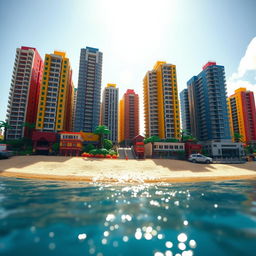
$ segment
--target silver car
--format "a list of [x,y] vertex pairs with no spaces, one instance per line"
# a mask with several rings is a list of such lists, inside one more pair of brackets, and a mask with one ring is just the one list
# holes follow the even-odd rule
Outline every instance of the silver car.
[[212,158],[199,154],[191,154],[188,159],[190,161],[194,163],[208,163],[206,164],[212,163]]

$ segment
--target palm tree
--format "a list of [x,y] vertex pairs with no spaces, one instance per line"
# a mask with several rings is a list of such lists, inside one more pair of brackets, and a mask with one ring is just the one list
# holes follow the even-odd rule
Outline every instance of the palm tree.
[[242,135],[238,133],[234,133],[234,136],[233,137],[235,142],[243,142],[243,135]]
[[103,147],[104,137],[104,136],[110,133],[110,131],[107,127],[103,125],[98,125],[100,126],[97,126],[94,132],[94,134],[100,135],[99,136],[99,143],[101,149]]
[[188,130],[183,130],[182,128],[181,133],[181,141],[183,142],[192,141],[196,142],[197,140],[196,138],[191,135],[192,134],[187,131]]
[[7,130],[11,127],[8,123],[4,121],[0,121],[0,128],[4,128],[4,141],[6,141]]
[[25,136],[31,137],[28,135],[30,135],[30,131],[34,129],[35,128],[35,124],[33,123],[25,122],[22,124],[22,128],[23,127],[27,128],[27,132],[25,134]]
[[21,125],[24,127],[28,127],[26,128],[31,129],[35,128],[35,124],[33,123],[25,122]]

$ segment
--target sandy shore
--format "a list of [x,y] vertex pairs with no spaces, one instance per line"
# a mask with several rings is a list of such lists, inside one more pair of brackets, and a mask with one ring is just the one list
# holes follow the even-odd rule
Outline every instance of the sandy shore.
[[95,159],[76,157],[37,156],[17,156],[9,159],[0,161],[0,176],[5,177],[32,178],[38,179],[59,180],[85,181],[89,182],[93,181],[106,182],[185,182],[208,181],[224,180],[245,179],[256,179],[256,162],[250,162],[243,164],[226,165],[224,164],[194,164],[186,161],[154,159],[140,160],[127,160]]

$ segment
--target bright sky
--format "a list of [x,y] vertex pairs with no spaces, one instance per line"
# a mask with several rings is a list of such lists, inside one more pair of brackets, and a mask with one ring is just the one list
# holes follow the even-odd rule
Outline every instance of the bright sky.
[[116,83],[120,90],[120,99],[127,88],[134,89],[139,93],[141,110],[140,115],[142,127],[143,120],[142,104],[143,100],[142,87],[142,80],[146,72],[152,68],[158,59],[177,65],[178,86],[180,91],[186,87],[186,83],[193,75],[197,75],[208,60],[212,60],[225,66],[229,95],[238,87],[245,86],[256,92],[256,20],[255,16],[256,0],[153,0],[43,0],[0,0],[0,89],[0,120],[5,120],[7,102],[16,48],[22,46],[36,47],[43,58],[46,53],[51,53],[55,50],[61,50],[66,52],[71,61],[73,72],[73,80],[76,87],[77,85],[80,49],[88,46],[98,48],[103,52],[103,67],[102,88],[108,83]]

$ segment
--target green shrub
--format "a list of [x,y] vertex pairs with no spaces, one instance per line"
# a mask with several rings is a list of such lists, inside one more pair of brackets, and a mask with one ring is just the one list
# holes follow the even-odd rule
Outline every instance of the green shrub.
[[112,155],[117,155],[117,152],[114,150],[109,150],[109,154]]
[[103,145],[105,149],[109,150],[112,149],[113,145],[112,141],[107,139],[104,139]]
[[96,155],[101,154],[105,155],[109,154],[109,151],[107,149],[103,148],[99,149],[94,149],[90,150],[89,154]]
[[91,150],[95,149],[95,146],[92,144],[88,144],[84,147],[83,148],[83,152],[89,153]]

